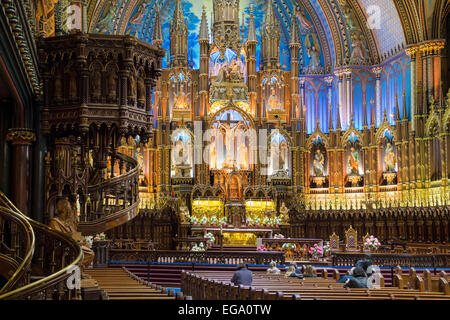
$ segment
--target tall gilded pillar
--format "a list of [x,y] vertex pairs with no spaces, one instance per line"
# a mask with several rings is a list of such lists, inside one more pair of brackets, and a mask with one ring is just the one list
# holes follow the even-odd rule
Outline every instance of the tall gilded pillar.
[[7,135],[7,141],[11,142],[13,147],[12,178],[12,195],[14,204],[26,215],[30,215],[30,209],[29,204],[31,184],[30,168],[31,158],[31,144],[37,140],[35,134],[31,129],[23,128],[11,128]]

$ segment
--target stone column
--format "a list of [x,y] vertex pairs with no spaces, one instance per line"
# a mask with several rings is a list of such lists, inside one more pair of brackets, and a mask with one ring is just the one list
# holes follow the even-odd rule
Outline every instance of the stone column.
[[31,158],[31,145],[36,139],[35,133],[31,129],[23,128],[11,128],[7,135],[7,141],[11,142],[13,147],[12,178],[12,188],[13,202],[21,212],[27,215],[30,215],[30,209],[29,204],[31,184],[30,168]]
[[376,105],[375,106],[375,112],[376,118],[375,120],[377,128],[381,123],[382,116],[381,103],[381,77],[382,67],[376,67],[371,69],[371,70],[375,75],[375,96],[376,94],[375,101]]
[[351,84],[352,84],[351,79],[351,71],[346,71],[345,75],[346,81],[346,106],[347,118],[345,119],[346,123],[346,128],[348,128],[351,122],[351,118],[353,117],[353,112]]

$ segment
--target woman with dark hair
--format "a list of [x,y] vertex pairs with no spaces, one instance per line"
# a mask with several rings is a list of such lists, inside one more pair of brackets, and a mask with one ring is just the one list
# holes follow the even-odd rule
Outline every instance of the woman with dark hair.
[[344,288],[350,287],[348,288],[368,288],[367,284],[367,280],[368,278],[362,267],[357,266],[353,271],[353,277],[349,278],[346,282],[345,281]]

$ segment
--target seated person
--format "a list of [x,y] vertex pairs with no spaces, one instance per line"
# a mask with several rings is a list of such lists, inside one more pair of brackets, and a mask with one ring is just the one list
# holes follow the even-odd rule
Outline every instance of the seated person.
[[363,269],[364,268],[359,267],[355,267],[353,271],[353,277],[347,279],[344,285],[344,288],[368,288],[367,284],[367,280],[368,278],[366,274]]
[[305,265],[304,267],[303,265],[303,276],[306,277],[317,277],[315,273],[315,268],[313,266],[309,265]]
[[285,275],[286,279],[288,277],[296,277],[302,279],[303,279],[303,276],[300,270],[298,269],[296,264],[295,263],[291,263],[291,264],[287,270]]
[[361,267],[367,275],[367,271],[368,269],[372,264],[372,263],[370,255],[365,255],[364,259],[358,260],[355,265],[355,267]]
[[250,286],[252,283],[252,273],[248,268],[246,264],[237,264],[237,269],[234,273],[232,278],[231,281],[234,285],[241,285]]
[[267,269],[267,273],[270,274],[280,274],[281,270],[277,268],[276,263],[275,261],[271,261],[270,265],[271,267]]

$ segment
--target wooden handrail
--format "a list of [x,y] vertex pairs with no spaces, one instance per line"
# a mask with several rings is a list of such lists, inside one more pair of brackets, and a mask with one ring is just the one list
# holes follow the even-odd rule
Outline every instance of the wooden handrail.
[[[0,207],[0,216],[6,220],[9,220],[17,224],[22,230],[24,237],[24,246],[23,250],[25,253],[23,257],[19,257],[22,261],[17,261],[16,259],[12,259],[20,263],[19,264],[18,267],[10,278],[4,286],[0,290],[0,296],[4,293],[12,289],[18,285],[22,281],[28,267],[30,266],[34,251],[35,245],[35,236],[31,225],[27,219],[21,214],[5,207]],[[0,192],[0,199],[4,197],[3,193]]]
[[[46,246],[46,237],[51,238],[52,241],[59,242],[63,254],[60,261],[51,261],[52,266],[44,266],[43,271],[50,273],[43,275],[41,279],[18,288],[0,294],[0,299],[26,299],[30,297],[41,296],[51,297],[54,291],[61,291],[61,285],[72,275],[68,272],[75,266],[79,266],[83,256],[81,248],[73,239],[62,233],[52,229],[45,225],[31,219],[20,212],[3,193],[0,192],[0,201],[1,211],[13,213],[23,218],[31,228],[30,234],[34,236],[32,257],[27,265],[22,266],[15,272],[20,273],[26,272],[26,268],[31,266],[34,258],[42,264],[45,264],[45,257],[41,257],[46,247],[54,253],[57,249],[55,246]],[[66,262],[65,255],[73,255],[72,259]],[[58,263],[62,266],[57,272],[54,269]],[[58,296],[62,296],[66,290],[62,290]]]

